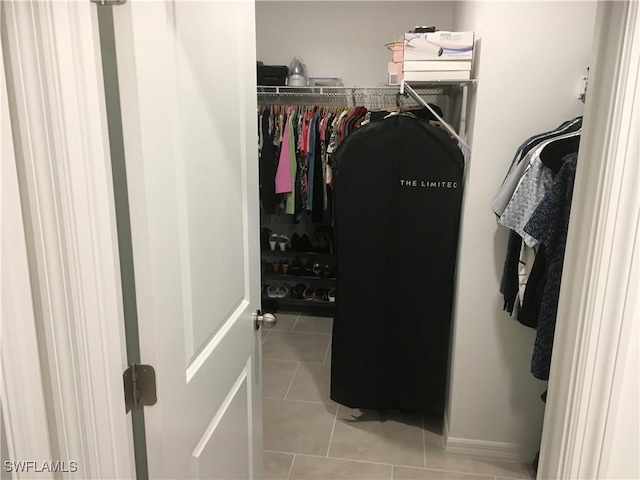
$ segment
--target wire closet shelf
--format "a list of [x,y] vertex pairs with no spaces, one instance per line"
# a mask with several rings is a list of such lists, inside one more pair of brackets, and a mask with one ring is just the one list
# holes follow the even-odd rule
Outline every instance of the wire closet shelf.
[[[398,94],[401,90],[401,86],[360,87],[325,87],[321,86],[303,87],[271,86],[258,86],[257,91],[259,105],[296,105],[345,106],[350,107],[363,106],[371,110],[386,109],[397,107]],[[452,81],[454,82],[431,82],[427,84],[414,86],[415,91],[428,102],[434,101],[447,95],[454,89],[459,89],[470,84],[471,82]],[[403,99],[403,106],[409,108],[421,105],[414,98],[405,95]]]
[[[433,110],[429,103],[449,96],[453,92],[461,92],[466,87],[476,85],[477,79],[462,81],[434,81],[408,85],[405,81],[399,86],[365,87],[324,87],[320,86],[302,87],[274,86],[257,86],[258,105],[303,105],[347,107],[363,106],[370,110],[379,110],[395,108],[401,105],[402,109],[410,109],[414,107],[426,107],[440,121],[442,125],[457,141],[463,153],[465,166],[467,166],[472,152],[469,146],[459,134]],[[465,179],[467,168],[464,172]]]

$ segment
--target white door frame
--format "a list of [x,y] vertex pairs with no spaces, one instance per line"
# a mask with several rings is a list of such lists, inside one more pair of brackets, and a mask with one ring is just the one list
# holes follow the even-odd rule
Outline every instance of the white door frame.
[[[121,374],[126,364],[115,217],[95,7],[85,0],[78,2],[3,2],[3,45],[10,96],[11,117],[30,265],[35,321],[45,340],[41,348],[45,395],[53,413],[52,451],[62,460],[77,461],[81,478],[130,478],[134,476],[131,425],[124,413]],[[565,320],[558,328],[556,352],[552,366],[540,469],[541,478],[597,478],[606,459],[606,403],[617,401],[616,360],[626,349],[624,333],[634,319],[632,297],[622,297],[624,291],[637,295],[637,270],[631,269],[637,222],[637,155],[628,149],[637,144],[638,132],[631,129],[633,85],[637,85],[638,59],[637,2],[601,2],[598,7],[596,40],[597,56],[590,84],[585,127],[585,145],[581,150],[559,314]],[[4,418],[16,422],[21,414],[5,404]],[[18,296],[6,299],[14,308],[25,308]],[[19,372],[20,364],[3,364],[3,372]],[[12,451],[16,458],[30,458],[31,451]],[[621,24],[626,26],[615,39],[608,38]],[[609,67],[612,74],[599,74]]]
[[557,323],[543,431],[539,477],[547,479],[607,478],[609,437],[618,433],[611,430],[620,401],[634,401],[623,397],[619,377],[623,374],[630,342],[639,342],[629,334],[638,318],[639,279],[637,250],[640,207],[639,179],[640,95],[640,10],[637,2],[617,2],[599,2],[596,18],[595,46],[590,75],[583,138],[581,142],[564,267]]
[[[0,392],[3,435],[3,459],[20,459],[16,452],[29,452],[32,458],[47,459],[52,457],[49,427],[33,308],[32,293],[29,276],[28,258],[12,135],[3,62],[0,61],[0,176],[0,364]],[[5,472],[21,468],[17,465],[10,464]],[[29,418],[28,423],[23,420]]]
[[[126,365],[126,358],[112,180],[95,5],[86,0],[79,2],[2,2],[2,47],[16,160],[33,297],[32,305],[24,306],[25,298],[8,298],[10,311],[32,308],[40,340],[40,358],[44,379],[44,394],[48,408],[52,458],[35,457],[29,445],[14,443],[13,460],[77,462],[77,471],[63,474],[65,478],[134,478],[131,425],[125,413],[122,373]],[[3,412],[9,424],[28,423],[18,410],[9,405]],[[22,366],[14,361],[2,364],[5,375],[20,374]]]

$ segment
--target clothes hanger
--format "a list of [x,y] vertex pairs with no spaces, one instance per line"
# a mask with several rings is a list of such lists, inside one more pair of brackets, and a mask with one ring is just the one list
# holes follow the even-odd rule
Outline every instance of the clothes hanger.
[[384,119],[394,116],[399,115],[408,116],[417,119],[415,115],[409,112],[404,110],[404,100],[405,94],[400,92],[396,92],[396,106],[399,111],[392,112],[385,116]]
[[574,135],[567,137],[553,140],[543,148],[543,149],[540,153],[540,159],[542,163],[556,173],[558,173],[563,162],[564,157],[568,154],[578,152],[581,138],[581,128]]

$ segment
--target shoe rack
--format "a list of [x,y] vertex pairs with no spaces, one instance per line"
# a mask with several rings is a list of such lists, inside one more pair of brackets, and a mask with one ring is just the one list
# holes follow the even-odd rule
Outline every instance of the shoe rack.
[[303,218],[299,224],[293,224],[289,216],[263,215],[261,221],[261,259],[262,305],[263,311],[273,313],[280,312],[303,313],[320,316],[333,317],[335,308],[336,266],[333,244],[332,228]]

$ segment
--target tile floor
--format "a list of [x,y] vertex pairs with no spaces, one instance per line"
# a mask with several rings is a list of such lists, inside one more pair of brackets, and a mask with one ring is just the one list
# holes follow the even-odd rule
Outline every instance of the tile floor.
[[330,480],[347,479],[458,480],[478,480],[535,479],[534,475],[526,465],[495,462],[443,454],[440,427],[420,416],[393,412],[382,417],[378,411],[360,411],[344,407],[330,400],[330,376],[332,319],[279,313],[277,327],[263,332],[264,460],[265,479],[307,479]]

